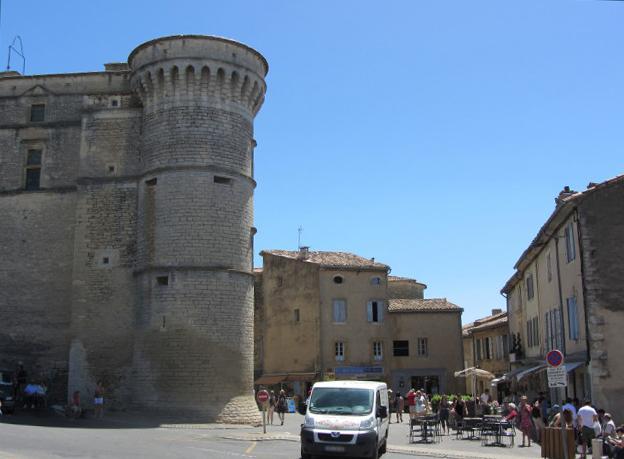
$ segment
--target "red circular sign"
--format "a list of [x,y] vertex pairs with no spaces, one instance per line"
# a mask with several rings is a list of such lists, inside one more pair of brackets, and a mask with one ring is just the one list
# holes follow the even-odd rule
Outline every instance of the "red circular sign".
[[564,357],[561,351],[557,350],[553,350],[549,352],[548,351],[546,358],[546,362],[552,367],[558,367],[563,364],[564,358]]
[[269,394],[268,391],[264,390],[260,390],[257,394],[257,398],[258,402],[263,403],[267,402],[269,398]]

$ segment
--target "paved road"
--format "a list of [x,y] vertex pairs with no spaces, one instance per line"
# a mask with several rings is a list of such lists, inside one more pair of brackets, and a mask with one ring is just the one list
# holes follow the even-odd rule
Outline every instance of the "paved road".
[[[211,424],[168,424],[149,418],[127,414],[108,413],[103,421],[88,419],[72,421],[53,415],[33,416],[23,413],[17,416],[0,416],[0,459],[46,458],[201,458],[289,458],[298,459],[300,450],[298,435],[303,416],[294,414],[287,416],[285,425],[267,426],[267,434],[263,434],[262,428],[243,426],[227,426]],[[531,448],[483,448],[480,441],[457,440],[454,436],[445,437],[440,443],[428,445],[408,444],[408,424],[394,424],[390,426],[389,453],[382,457],[389,459],[412,457],[444,457],[456,459],[524,459],[540,457],[538,445]]]
[[[198,428],[162,428],[151,426],[129,426],[119,422],[86,420],[71,422],[57,418],[30,418],[19,416],[14,418],[4,417],[0,423],[0,459],[16,459],[33,458],[38,459],[61,458],[205,458],[224,459],[232,458],[285,459],[299,459],[299,443],[294,441],[254,441],[228,440],[223,438],[228,432],[252,433],[252,429],[235,429],[231,430]],[[403,459],[408,456],[398,454],[386,454],[385,459]]]

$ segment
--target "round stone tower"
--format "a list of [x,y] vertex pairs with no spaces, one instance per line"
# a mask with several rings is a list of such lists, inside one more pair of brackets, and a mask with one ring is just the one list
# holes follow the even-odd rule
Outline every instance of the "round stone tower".
[[264,100],[267,62],[258,52],[242,44],[218,37],[188,35],[159,38],[140,45],[130,54],[131,84],[143,104],[142,145],[142,179],[140,185],[138,210],[137,331],[133,360],[133,401],[137,406],[184,414],[197,419],[236,423],[257,422],[259,415],[253,397],[253,279],[252,268],[253,246],[253,148],[253,121]]

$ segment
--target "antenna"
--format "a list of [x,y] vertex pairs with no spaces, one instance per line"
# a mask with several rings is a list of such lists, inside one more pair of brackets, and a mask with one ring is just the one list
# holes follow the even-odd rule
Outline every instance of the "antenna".
[[[22,74],[25,74],[26,59],[24,55],[23,44],[21,36],[17,35],[13,40],[11,44],[8,48],[8,53],[7,70],[10,70],[11,54],[13,52],[22,58],[23,65],[22,68]],[[19,50],[15,47],[16,41],[19,46]]]
[[298,249],[301,249],[301,238],[303,231],[303,227],[301,224],[298,228]]

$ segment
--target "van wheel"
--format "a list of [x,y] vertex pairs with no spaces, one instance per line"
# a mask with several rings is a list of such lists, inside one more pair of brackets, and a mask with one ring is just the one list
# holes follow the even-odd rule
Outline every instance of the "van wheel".
[[371,456],[370,455],[370,459],[378,459],[380,454],[378,443],[376,441],[376,447],[373,452]]
[[312,456],[309,454],[307,454],[303,452],[303,447],[301,450],[301,459],[312,459]]
[[387,439],[385,439],[379,451],[379,456],[386,454],[387,450]]

